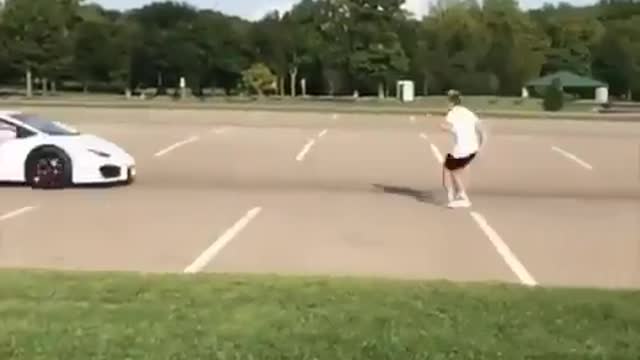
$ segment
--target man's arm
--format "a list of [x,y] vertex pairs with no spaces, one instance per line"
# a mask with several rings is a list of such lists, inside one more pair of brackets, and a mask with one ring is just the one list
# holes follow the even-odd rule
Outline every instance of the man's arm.
[[476,123],[475,128],[477,136],[478,134],[479,140],[479,144],[480,148],[484,148],[483,147],[486,142],[487,138],[487,132],[482,122],[483,121],[478,120]]
[[445,131],[451,132],[452,131],[452,127],[451,123],[445,121],[445,122],[440,123],[440,128]]
[[445,131],[450,132],[454,131],[453,130],[453,123],[451,118],[450,111],[445,117],[444,121],[441,123],[440,124],[440,128]]

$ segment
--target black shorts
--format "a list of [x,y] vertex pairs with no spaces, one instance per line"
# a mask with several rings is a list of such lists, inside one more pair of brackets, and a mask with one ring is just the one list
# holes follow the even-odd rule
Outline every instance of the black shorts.
[[455,158],[449,153],[446,157],[444,164],[444,167],[449,170],[458,170],[466,167],[475,157],[477,153],[473,153],[465,157],[461,158]]

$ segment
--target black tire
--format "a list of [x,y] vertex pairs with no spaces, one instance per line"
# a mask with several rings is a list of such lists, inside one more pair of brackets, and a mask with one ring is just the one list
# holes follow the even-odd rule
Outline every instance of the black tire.
[[65,152],[55,147],[43,147],[31,153],[27,159],[25,166],[25,177],[27,185],[35,189],[61,189],[72,185],[72,164],[70,159]]

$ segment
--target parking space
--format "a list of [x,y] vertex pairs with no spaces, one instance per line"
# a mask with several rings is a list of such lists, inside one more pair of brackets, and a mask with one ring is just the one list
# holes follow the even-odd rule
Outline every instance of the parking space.
[[323,138],[313,153],[309,155],[301,171],[307,178],[318,183],[333,184],[340,184],[346,186],[371,186],[375,184],[406,187],[428,187],[438,186],[437,165],[425,144],[420,142],[416,130],[402,127],[382,130],[362,129],[331,129]]
[[3,225],[2,240],[4,250],[0,254],[0,263],[4,266],[99,270],[158,271],[181,272],[230,224],[252,204],[252,200],[239,193],[208,191],[175,190],[171,191],[131,188],[92,190],[85,189],[73,190],[48,196],[37,213],[27,216],[18,217]]
[[[157,168],[145,175],[145,182],[154,186],[173,185],[191,188],[231,188],[243,191],[251,191],[265,188],[284,189],[298,178],[303,166],[296,158],[310,138],[317,136],[317,129],[275,128],[220,126],[210,128],[195,141],[174,150],[155,160]],[[311,147],[309,154],[317,150]]]
[[372,193],[347,192],[332,194],[323,191],[292,194],[274,194],[264,198],[264,212],[236,239],[212,261],[205,271],[232,272],[250,271],[280,273],[382,276],[386,277],[444,279],[465,281],[490,280],[514,282],[518,281],[464,213],[451,213],[439,206],[432,204],[428,194],[423,195],[403,193],[397,189],[386,188]]
[[[450,138],[436,130],[437,119],[404,116],[350,115],[222,111],[218,112],[121,110],[111,113],[94,109],[87,113],[70,113],[69,122],[81,130],[102,136],[126,148],[138,161],[138,180],[130,187],[70,189],[50,192],[14,187],[0,188],[0,216],[30,206],[38,207],[1,222],[0,266],[37,267],[96,270],[263,272],[365,275],[474,281],[481,280],[520,282],[523,268],[542,285],[607,286],[640,286],[639,198],[636,184],[640,184],[640,152],[635,139],[625,134],[622,126],[587,124],[564,125],[492,123],[492,136],[485,152],[475,161],[469,178],[473,212],[445,208],[439,159],[450,148]],[[64,120],[62,109],[50,112]]]
[[640,281],[640,205],[635,201],[547,198],[538,198],[516,199],[497,196],[476,196],[474,200],[475,208],[480,209],[496,231],[508,242],[511,249],[540,284],[563,286],[639,287]]

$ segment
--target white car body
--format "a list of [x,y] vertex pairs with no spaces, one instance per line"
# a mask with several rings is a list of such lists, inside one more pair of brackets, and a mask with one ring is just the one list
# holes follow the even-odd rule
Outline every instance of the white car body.
[[[127,182],[131,182],[135,176],[135,159],[123,149],[113,143],[92,134],[79,133],[70,127],[61,123],[18,111],[0,111],[0,182],[28,182],[25,169],[28,156],[35,150],[43,146],[53,146],[64,152],[71,161],[71,185],[78,184],[97,184]],[[103,173],[103,167],[111,167],[112,174]],[[46,131],[50,128],[61,132]]]

